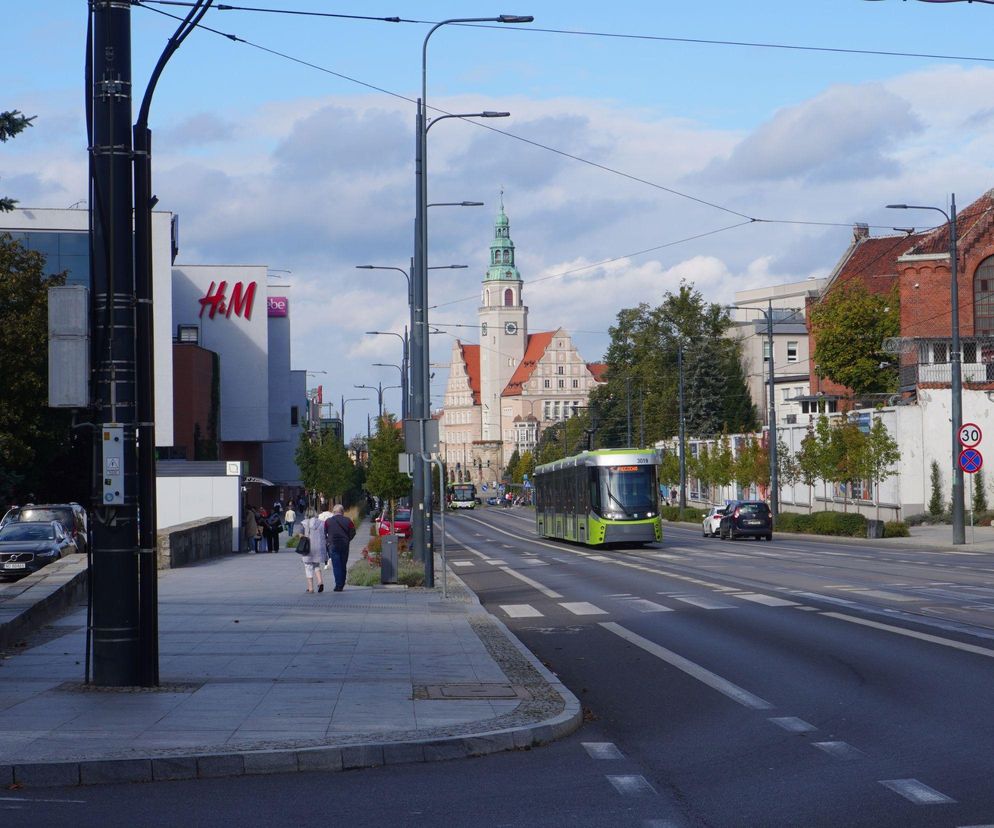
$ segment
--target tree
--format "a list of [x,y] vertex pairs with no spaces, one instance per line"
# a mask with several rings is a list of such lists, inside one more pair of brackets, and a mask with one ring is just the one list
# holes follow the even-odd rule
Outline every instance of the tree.
[[675,488],[679,483],[680,474],[679,459],[677,452],[668,450],[664,450],[658,471],[658,476],[659,482],[668,488]]
[[813,511],[813,489],[820,470],[820,448],[814,429],[809,423],[806,435],[802,439],[800,447],[796,457],[799,478],[809,489],[809,513]]
[[777,448],[778,483],[782,489],[778,493],[778,501],[784,485],[793,486],[800,480],[801,472],[797,455],[793,453],[782,438],[778,437]]
[[505,474],[515,483],[521,483],[520,472],[518,468],[520,461],[520,455],[518,450],[514,449],[506,465]]
[[867,437],[868,458],[867,463],[869,479],[873,482],[877,519],[879,519],[879,484],[897,472],[895,466],[900,457],[900,450],[896,441],[890,434],[882,418],[878,416],[874,420]]
[[928,513],[934,516],[940,516],[943,512],[943,502],[940,467],[937,461],[933,460],[930,466],[930,476],[931,492],[928,504]]
[[518,466],[518,470],[522,480],[516,482],[523,482],[526,475],[529,480],[533,479],[534,469],[536,464],[534,454],[530,451],[525,451],[521,456]]
[[985,477],[983,469],[973,474],[973,501],[972,506],[974,512],[986,512],[988,508],[988,504],[985,486]]
[[0,355],[0,464],[0,498],[11,501],[34,493],[36,500],[85,500],[90,487],[90,433],[83,430],[72,432],[70,412],[48,408],[48,288],[64,284],[65,274],[45,276],[45,255],[27,249],[8,234],[0,234]]
[[394,499],[409,495],[411,488],[411,477],[399,471],[398,458],[405,448],[402,436],[396,426],[393,415],[387,414],[380,419],[377,431],[369,443],[369,466],[366,481],[368,491],[384,501],[389,501],[392,515]]
[[744,489],[754,483],[760,486],[769,486],[769,475],[768,456],[765,449],[752,435],[746,437],[735,458],[733,469],[734,479],[738,485]]
[[734,478],[734,458],[732,452],[730,440],[727,432],[722,434],[711,457],[712,463],[712,475],[714,484],[719,487],[725,487],[731,484]]
[[867,437],[857,424],[843,416],[834,421],[831,436],[832,453],[834,458],[834,481],[845,484],[843,495],[844,511],[847,511],[849,497],[855,489],[855,482],[869,479],[871,472]]
[[862,283],[850,283],[829,292],[811,311],[809,325],[816,339],[813,360],[817,367],[818,375],[850,388],[857,395],[891,393],[897,389],[897,368],[891,357],[883,351],[883,339],[900,335],[900,310],[897,288],[887,294],[870,293]]
[[[17,135],[32,124],[35,116],[27,117],[17,110],[0,112],[0,142],[4,142]],[[15,208],[17,201],[10,198],[0,197],[0,212],[9,212]]]
[[323,494],[331,501],[337,501],[344,504],[356,491],[355,467],[346,449],[330,430],[325,429],[316,437],[302,433],[296,454],[296,461],[305,487],[315,493]]

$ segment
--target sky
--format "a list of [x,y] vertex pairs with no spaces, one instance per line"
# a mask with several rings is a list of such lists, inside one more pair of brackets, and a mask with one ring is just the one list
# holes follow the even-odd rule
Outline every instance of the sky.
[[[399,339],[364,335],[365,330],[401,331],[408,318],[405,281],[399,273],[355,270],[360,263],[406,268],[412,252],[414,204],[414,100],[420,93],[421,49],[430,21],[511,13],[535,15],[535,23],[518,26],[446,26],[433,34],[428,51],[428,104],[440,112],[510,111],[511,118],[478,122],[447,119],[429,133],[429,201],[484,201],[484,208],[431,208],[429,265],[465,264],[466,269],[432,271],[429,288],[430,322],[448,333],[431,337],[433,405],[440,406],[453,338],[477,342],[476,314],[500,190],[509,217],[532,331],[566,328],[588,362],[602,358],[618,311],[642,302],[657,304],[684,279],[710,301],[731,304],[735,292],[827,275],[847,248],[854,222],[867,222],[878,233],[934,225],[936,214],[886,211],[896,201],[945,207],[952,192],[962,208],[994,185],[994,52],[990,47],[994,5],[906,0],[715,0],[711,2],[522,0],[492,8],[485,3],[298,0],[247,0],[229,5],[350,15],[400,16],[421,22],[393,23],[242,10],[211,11],[203,23],[255,45],[198,30],[185,41],[162,75],[151,108],[154,189],[161,208],[180,214],[180,263],[265,263],[275,284],[290,284],[293,367],[314,372],[328,399],[371,396],[347,405],[347,433],[363,432],[377,396],[352,386],[398,383],[398,372],[371,363],[400,363]],[[0,107],[38,116],[33,127],[0,147],[0,192],[27,207],[65,208],[87,198],[83,74],[87,5],[86,0],[5,0]],[[135,98],[140,99],[152,67],[177,23],[152,9],[182,14],[182,7],[150,3],[132,10]],[[399,391],[389,390],[384,403],[398,411]]]

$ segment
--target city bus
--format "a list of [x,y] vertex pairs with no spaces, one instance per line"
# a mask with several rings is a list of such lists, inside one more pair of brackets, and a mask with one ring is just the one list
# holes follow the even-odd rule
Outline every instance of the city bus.
[[461,509],[463,508],[474,509],[477,503],[477,497],[475,485],[470,483],[451,484],[450,489],[451,498],[448,505],[452,509]]
[[659,457],[655,450],[627,448],[589,451],[537,467],[534,473],[536,526],[538,535],[594,545],[651,543],[663,539],[659,511],[657,474]]

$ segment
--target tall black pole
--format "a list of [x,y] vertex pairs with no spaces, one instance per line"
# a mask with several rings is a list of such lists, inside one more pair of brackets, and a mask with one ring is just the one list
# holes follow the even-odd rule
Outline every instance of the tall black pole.
[[773,324],[772,301],[770,301],[766,312],[769,360],[768,383],[769,387],[768,396],[768,452],[770,467],[770,509],[774,516],[779,515],[779,504],[778,455],[775,398],[774,328]]
[[92,0],[92,166],[90,207],[93,232],[91,250],[93,342],[92,352],[95,428],[94,460],[97,470],[92,527],[93,679],[98,686],[135,686],[143,680],[139,643],[138,556],[135,347],[135,286],[132,223],[131,38],[129,5],[113,0]]
[[962,424],[962,357],[959,327],[957,223],[955,194],[951,195],[949,222],[950,241],[951,315],[951,348],[950,359],[951,381],[951,412],[953,472],[951,497],[952,501],[952,544],[957,545],[965,544],[964,501],[964,472],[959,463],[959,434]]
[[687,483],[686,460],[685,404],[684,385],[684,348],[681,340],[678,346],[678,406],[679,464],[679,506],[681,510],[687,508],[686,493]]
[[644,396],[644,384],[640,384],[639,393],[639,432],[640,434],[639,445],[640,449],[645,447]]
[[[411,275],[411,355],[410,359],[411,389],[411,400],[410,417],[414,420],[422,419],[423,381],[423,327],[420,321],[424,312],[423,286],[423,259],[421,254],[422,238],[422,193],[423,163],[422,154],[423,132],[422,120],[424,116],[420,99],[416,111],[416,144],[415,163],[416,185],[415,253]],[[425,517],[424,512],[424,487],[423,462],[419,456],[414,458],[412,472],[412,540],[415,553],[427,565]]]

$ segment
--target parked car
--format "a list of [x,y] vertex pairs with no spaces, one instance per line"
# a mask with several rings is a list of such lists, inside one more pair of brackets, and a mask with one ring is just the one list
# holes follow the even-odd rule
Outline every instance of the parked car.
[[712,506],[702,521],[703,537],[713,537],[717,536],[720,527],[721,519],[725,512],[725,506]]
[[59,521],[53,520],[48,522],[25,522],[17,521],[9,522],[0,529],[0,578],[12,580],[25,576],[66,555],[74,552],[74,545],[63,529]]
[[735,501],[727,506],[725,512],[720,521],[719,532],[720,539],[734,539],[740,537],[748,537],[765,538],[771,542],[773,538],[773,524],[772,515],[768,505],[762,501]]
[[407,539],[411,539],[412,535],[411,517],[411,513],[410,509],[395,509],[393,525],[390,523],[388,510],[378,521],[378,535],[398,534]]
[[58,521],[73,545],[75,552],[83,553],[87,552],[88,534],[88,522],[86,510],[77,502],[58,504],[31,504],[24,506],[14,506],[5,514],[0,524],[0,528],[14,522],[27,523]]

